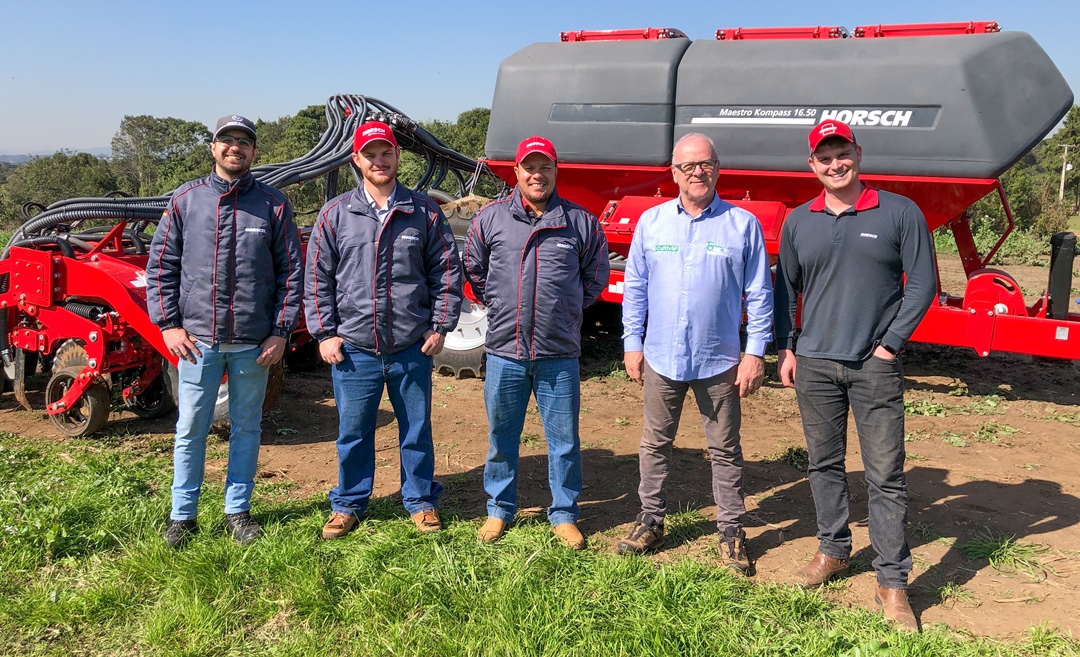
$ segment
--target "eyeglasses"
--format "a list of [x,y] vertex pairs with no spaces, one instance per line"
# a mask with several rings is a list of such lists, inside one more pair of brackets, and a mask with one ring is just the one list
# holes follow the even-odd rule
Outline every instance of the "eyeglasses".
[[242,147],[246,148],[250,148],[254,146],[256,142],[252,139],[243,137],[238,138],[228,135],[222,135],[215,140],[218,142],[230,146],[237,144]]
[[701,161],[680,163],[671,165],[673,168],[677,169],[686,175],[692,175],[696,169],[700,166],[704,174],[710,175],[716,171],[718,164],[718,159],[712,159]]

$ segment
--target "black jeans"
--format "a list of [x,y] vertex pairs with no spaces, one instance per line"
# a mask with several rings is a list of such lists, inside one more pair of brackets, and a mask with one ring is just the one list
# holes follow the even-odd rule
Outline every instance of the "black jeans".
[[872,545],[877,555],[873,562],[879,584],[891,589],[906,589],[912,561],[905,535],[907,520],[907,497],[905,475],[903,384],[902,366],[897,358],[889,361],[872,356],[864,361],[837,361],[797,356],[795,387],[809,453],[808,477],[816,509],[820,553],[838,559],[849,558],[851,551],[851,533],[849,527],[849,490],[845,467],[848,409],[854,414],[868,489],[869,533]]

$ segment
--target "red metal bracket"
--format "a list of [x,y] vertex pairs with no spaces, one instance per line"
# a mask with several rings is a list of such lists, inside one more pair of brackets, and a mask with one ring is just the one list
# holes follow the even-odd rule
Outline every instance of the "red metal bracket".
[[609,41],[628,41],[657,40],[679,38],[688,38],[686,34],[679,30],[671,28],[647,28],[643,29],[605,30],[585,30],[560,33],[560,42]]
[[854,29],[852,34],[854,38],[904,37],[931,36],[938,36],[993,33],[1001,31],[1000,25],[995,21],[971,21],[967,22],[915,24],[873,25],[858,26]]
[[845,28],[838,26],[813,26],[811,27],[750,28],[718,29],[715,34],[716,40],[723,41],[754,40],[812,39],[832,39],[845,38],[849,36]]

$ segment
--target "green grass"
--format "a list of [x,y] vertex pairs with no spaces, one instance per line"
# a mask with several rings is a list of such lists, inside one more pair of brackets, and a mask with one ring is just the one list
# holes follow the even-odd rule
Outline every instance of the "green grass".
[[960,545],[960,551],[968,560],[986,559],[993,568],[1001,573],[1010,575],[1021,573],[1027,574],[1033,581],[1041,581],[1047,578],[1048,568],[1040,561],[1039,556],[1049,551],[1049,547],[1039,544],[1018,543],[1015,536],[1005,536],[984,528],[972,539]]
[[[374,499],[369,516],[347,539],[325,543],[317,537],[328,510],[324,497],[282,501],[267,497],[257,485],[254,512],[267,535],[250,548],[240,548],[224,535],[219,478],[208,483],[203,493],[201,532],[183,552],[166,549],[161,538],[169,505],[170,465],[167,456],[147,454],[136,447],[104,447],[92,441],[38,442],[0,433],[0,654],[23,655],[728,655],[1080,655],[1080,643],[1041,626],[1013,644],[975,638],[937,625],[916,636],[897,635],[872,612],[835,606],[820,593],[755,583],[700,559],[620,558],[597,548],[575,553],[560,547],[543,519],[519,521],[499,545],[482,547],[475,538],[479,520],[446,515],[447,530],[434,536],[419,536],[399,504]],[[696,510],[687,509],[671,515],[677,530],[691,540],[708,521]]]
[[803,447],[789,446],[784,452],[762,459],[762,463],[781,463],[802,472],[806,472],[809,464],[809,456],[807,450]]

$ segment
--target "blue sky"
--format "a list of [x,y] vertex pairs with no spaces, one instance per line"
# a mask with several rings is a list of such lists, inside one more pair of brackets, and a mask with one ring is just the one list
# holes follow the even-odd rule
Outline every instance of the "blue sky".
[[0,0],[0,154],[107,147],[124,115],[150,114],[211,123],[227,112],[273,120],[338,93],[363,93],[389,102],[416,119],[452,119],[462,110],[490,104],[500,60],[531,42],[557,40],[560,31],[674,26],[696,39],[712,37],[717,28],[840,24],[850,29],[862,24],[995,20],[1005,29],[1030,32],[1055,62],[1076,93],[1080,94],[1080,2],[1063,0],[854,2],[753,2],[724,3],[645,1],[600,2],[548,0],[533,2],[311,2],[173,2],[77,2]]

